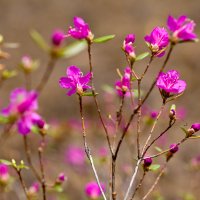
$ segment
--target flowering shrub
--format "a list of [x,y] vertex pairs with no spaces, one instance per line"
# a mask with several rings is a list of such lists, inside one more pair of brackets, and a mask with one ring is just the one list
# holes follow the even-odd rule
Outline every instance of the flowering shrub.
[[[164,72],[175,46],[188,42],[197,42],[197,36],[194,31],[195,23],[184,15],[177,18],[169,16],[167,22],[168,31],[165,27],[155,27],[152,32],[144,37],[150,51],[137,55],[135,51],[135,34],[127,34],[122,44],[122,49],[127,63],[123,74],[117,69],[119,77],[113,85],[104,87],[104,99],[106,103],[102,105],[99,99],[100,93],[96,91],[95,86],[96,77],[92,60],[92,49],[93,45],[106,42],[114,38],[114,34],[96,38],[89,25],[80,17],[74,17],[74,27],[69,27],[68,31],[56,30],[51,37],[51,44],[47,43],[37,31],[32,31],[31,36],[37,45],[48,54],[50,60],[40,82],[34,89],[30,81],[33,72],[38,68],[39,62],[26,55],[19,61],[19,67],[25,78],[25,84],[22,88],[17,87],[11,91],[9,105],[2,108],[0,118],[2,129],[0,141],[2,148],[6,149],[5,143],[12,138],[13,133],[21,133],[16,137],[21,137],[25,152],[15,157],[10,157],[3,153],[0,162],[0,183],[1,191],[12,194],[14,182],[19,182],[24,194],[23,199],[70,199],[64,188],[73,186],[71,184],[67,185],[68,180],[73,180],[75,185],[81,184],[83,198],[94,199],[119,199],[130,200],[138,198],[143,200],[149,199],[159,182],[172,158],[176,158],[176,155],[187,140],[199,138],[200,123],[194,123],[190,126],[185,127],[176,122],[183,117],[176,106],[174,101],[181,97],[186,90],[186,82],[180,79],[180,74],[174,69]],[[80,112],[80,119],[72,120],[67,123],[45,121],[39,112],[38,99],[45,87],[58,60],[62,58],[69,58],[86,49],[88,53],[89,67],[86,74],[81,69],[74,65],[66,67],[66,76],[61,77],[55,84],[67,90],[67,96],[76,96],[78,108]],[[153,80],[147,91],[143,89],[143,78],[148,76],[148,71],[155,59],[161,62],[159,57],[164,57],[164,61],[154,78],[148,77]],[[57,160],[53,160],[53,154],[63,148],[63,141],[67,140],[66,134],[71,134],[84,144],[82,146],[69,143],[64,153],[61,150],[64,162]],[[160,93],[161,108],[157,111],[146,103],[155,87]],[[184,135],[181,140],[170,142],[164,139],[177,123]],[[10,71],[6,69],[1,69],[0,86],[6,81],[16,75],[16,71]],[[94,100],[96,114],[100,121],[95,121],[94,116],[86,117],[87,107]],[[143,72],[139,74],[136,69],[137,62],[148,57],[149,60]],[[75,176],[70,170],[67,175],[59,168],[69,166],[75,171]],[[148,184],[143,184],[154,171],[157,177]],[[127,149],[130,145],[132,163],[127,164]],[[9,54],[0,50],[0,59],[8,59]],[[65,45],[65,41],[71,37],[77,41],[69,45]],[[192,165],[199,168],[199,157],[192,160]],[[114,101],[117,97],[120,103],[116,109]],[[58,174],[52,174],[52,167],[56,168]],[[74,195],[78,195],[77,188],[72,188]],[[144,188],[145,193],[141,195],[138,191]],[[29,180],[24,177],[29,171],[30,175]],[[94,144],[91,143],[90,137],[95,137]],[[1,35],[1,44],[3,49],[4,41]],[[160,130],[158,126],[163,117],[163,120]],[[46,151],[50,151],[51,156],[46,156]],[[37,159],[32,151],[37,151]],[[82,132],[82,140],[78,133]],[[105,135],[101,134],[103,129]],[[85,186],[80,182],[84,181]],[[84,177],[89,177],[87,181]],[[120,182],[118,177],[122,177]]]

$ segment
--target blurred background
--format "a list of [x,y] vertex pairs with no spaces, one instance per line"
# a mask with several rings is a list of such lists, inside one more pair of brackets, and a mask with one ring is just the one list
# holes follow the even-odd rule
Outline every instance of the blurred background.
[[[184,14],[195,21],[196,25],[196,33],[200,36],[200,4],[199,0],[169,0],[165,1],[157,0],[77,0],[70,1],[64,0],[0,0],[0,34],[2,34],[7,42],[16,42],[20,44],[19,48],[7,50],[11,55],[10,59],[4,62],[8,68],[12,69],[16,68],[23,55],[30,55],[32,58],[40,60],[40,68],[33,74],[33,87],[37,85],[40,80],[48,62],[48,56],[34,44],[30,37],[30,30],[35,29],[44,37],[46,41],[51,42],[51,35],[54,30],[58,28],[67,31],[72,22],[74,16],[80,16],[88,22],[92,31],[96,37],[104,35],[112,34],[116,35],[115,39],[107,43],[93,45],[92,52],[92,59],[94,67],[95,77],[95,84],[101,100],[101,108],[104,101],[101,95],[104,91],[102,89],[102,84],[113,85],[118,76],[116,72],[116,68],[123,69],[127,64],[121,48],[123,40],[128,33],[136,33],[136,53],[141,53],[148,50],[143,38],[147,33],[148,35],[155,26],[166,26],[166,20],[169,14],[177,17]],[[167,66],[167,69],[175,68],[180,72],[182,79],[186,80],[187,84],[187,89],[183,96],[175,103],[184,110],[186,117],[180,120],[181,125],[190,124],[199,120],[200,102],[200,81],[199,77],[200,71],[200,58],[199,54],[200,50],[200,43],[190,43],[177,46]],[[78,117],[79,113],[76,96],[70,97],[65,95],[65,91],[59,87],[58,82],[59,78],[65,74],[66,67],[72,65],[77,65],[86,72],[88,68],[88,62],[87,51],[83,51],[78,55],[69,59],[62,59],[58,61],[50,79],[39,99],[40,111],[47,121],[54,121],[61,120],[64,124],[68,119]],[[192,187],[188,182],[191,178],[199,181],[199,172],[192,173],[184,163],[188,163],[192,158],[198,155],[200,148],[197,140],[186,143],[185,147],[177,157],[177,161],[173,161],[169,168],[169,173],[167,179],[162,184],[161,191],[164,197],[168,200],[182,199],[182,193],[186,192],[194,194],[196,200],[198,200],[200,194],[196,187]],[[7,104],[10,91],[17,86],[20,87],[24,85],[24,78],[21,73],[17,77],[5,83],[1,89],[0,102],[1,108]],[[148,73],[148,78],[145,78],[142,88],[146,90],[151,83],[162,62],[163,58],[156,60],[152,65]],[[148,100],[149,105],[152,110],[158,110],[161,104],[161,100],[156,89]],[[67,148],[69,143],[76,143],[80,145],[82,141],[74,142],[82,139],[78,133],[75,139],[69,134],[68,142],[61,143],[62,148]],[[56,156],[60,149],[58,140],[54,145],[53,161],[57,163],[57,159],[62,159],[62,155]],[[136,72],[143,72],[148,59],[143,60],[135,65]],[[103,137],[99,143],[91,135],[91,142],[98,143],[99,147],[105,142]],[[70,194],[71,199],[80,198],[80,194]],[[178,138],[182,137],[180,131],[177,126],[177,130],[171,135],[179,134]],[[74,191],[78,183],[74,179],[72,187]],[[90,104],[89,105],[87,116],[92,112]],[[15,144],[15,152],[20,145]],[[62,133],[70,132],[68,128]],[[66,166],[63,164],[62,169],[64,170]],[[72,173],[70,169],[68,172]]]

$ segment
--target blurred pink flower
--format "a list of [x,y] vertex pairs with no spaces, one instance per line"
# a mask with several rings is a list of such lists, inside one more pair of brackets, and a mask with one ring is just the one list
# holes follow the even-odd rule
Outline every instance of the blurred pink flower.
[[195,33],[194,34],[194,29],[196,24],[186,16],[183,15],[178,18],[177,19],[171,16],[168,17],[167,24],[170,31],[172,31],[172,40],[176,42],[176,41],[180,40],[182,41],[193,40],[197,39],[197,37]]
[[9,174],[7,165],[3,164],[0,164],[0,182],[4,182],[3,183],[7,182],[10,176]]
[[65,35],[63,31],[59,30],[55,30],[52,35],[51,37],[52,43],[53,45],[57,46],[61,45],[62,41],[65,39]]
[[75,146],[70,146],[67,150],[65,154],[66,161],[72,165],[77,166],[83,166],[85,162],[85,153],[83,149],[79,147]]
[[[99,187],[97,183],[95,182],[90,182],[86,184],[85,188],[85,192],[88,197],[92,199],[97,199],[101,196],[101,192]],[[101,183],[101,186],[104,191],[105,191],[105,187],[104,184]]]

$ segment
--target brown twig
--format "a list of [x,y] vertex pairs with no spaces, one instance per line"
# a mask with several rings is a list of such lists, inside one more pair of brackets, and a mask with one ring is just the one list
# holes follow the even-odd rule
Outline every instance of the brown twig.
[[90,151],[90,150],[87,144],[86,135],[85,120],[84,121],[83,111],[82,98],[80,94],[79,96],[79,100],[80,112],[82,125],[83,137],[85,151],[87,156],[90,163],[95,176],[96,180],[101,192],[104,199],[104,200],[108,200],[107,199],[103,190],[100,182],[99,179],[96,169],[94,165],[93,159],[91,154]]
[[42,185],[43,196],[43,200],[44,200],[48,199],[46,197],[46,185],[45,172],[44,167],[43,154],[45,143],[45,137],[46,136],[42,135],[42,141],[39,148],[38,149],[39,160],[41,173],[42,179],[41,185]]
[[99,105],[98,100],[97,98],[95,89],[93,80],[94,78],[92,63],[91,48],[91,43],[92,45],[91,41],[87,41],[88,43],[88,51],[89,63],[90,71],[92,74],[91,82],[92,86],[92,92],[95,104],[98,114],[100,120],[106,135],[106,137],[108,144],[111,155],[113,155],[113,152],[111,142],[109,136],[108,130],[106,125],[103,119]]
[[21,174],[21,169],[13,168],[15,169],[17,173],[22,187],[27,200],[29,200],[28,193],[27,192],[27,188]]
[[24,135],[24,145],[26,157],[31,170],[32,170],[33,173],[39,182],[42,183],[42,180],[40,176],[34,166],[32,162],[31,155],[31,154],[28,143],[28,139],[26,135]]
[[48,81],[50,77],[50,75],[51,75],[57,60],[56,58],[51,56],[51,57],[47,65],[47,67],[45,73],[44,73],[42,78],[40,82],[36,88],[37,91],[41,93],[41,92],[44,88]]
[[144,170],[141,178],[139,182],[134,191],[130,200],[133,200],[137,192],[140,188],[141,187],[147,172],[148,171]]

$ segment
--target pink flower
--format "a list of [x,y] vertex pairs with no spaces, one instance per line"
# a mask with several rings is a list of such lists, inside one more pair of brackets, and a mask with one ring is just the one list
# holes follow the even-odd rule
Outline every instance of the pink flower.
[[68,148],[65,155],[66,157],[66,161],[70,163],[71,165],[78,166],[83,166],[85,162],[85,153],[83,149],[79,147],[73,146],[72,146]]
[[66,179],[66,177],[64,173],[60,173],[58,177],[58,179],[60,182],[64,182]]
[[52,35],[51,38],[53,45],[58,46],[61,44],[65,37],[65,36],[64,32],[59,30],[55,30]]
[[171,70],[166,73],[160,73],[156,83],[157,87],[166,93],[167,93],[168,96],[174,94],[179,94],[183,92],[186,88],[186,82],[182,80],[179,80],[179,74],[178,72],[174,70]]
[[36,92],[35,91],[31,91],[29,92],[22,88],[17,88],[12,91],[10,95],[10,102],[9,106],[5,108],[2,110],[2,114],[5,116],[15,115],[20,113],[21,114],[27,111],[33,111],[37,110],[38,106],[37,99],[38,96]]
[[169,36],[165,28],[157,27],[155,28],[154,28],[150,35],[146,35],[145,38],[144,38],[147,43],[149,47],[152,52],[152,54],[158,57],[162,57],[165,53],[165,50],[169,43]]
[[135,35],[133,34],[128,34],[125,39],[123,44],[123,48],[125,52],[130,58],[135,59],[136,55],[135,54],[135,50],[133,46],[133,44],[135,40]]
[[[101,192],[99,187],[97,183],[95,182],[89,182],[85,187],[85,192],[88,197],[92,199],[97,199],[101,196]],[[104,184],[101,184],[102,189],[105,191],[105,187]]]
[[15,121],[17,124],[19,133],[23,135],[30,133],[33,126],[37,126],[40,129],[44,127],[44,122],[40,116],[36,112],[38,108],[38,104],[37,99],[38,95],[35,91],[31,91],[29,92],[22,88],[17,88],[12,91],[10,97],[10,103],[7,107],[2,110],[2,114],[5,116],[10,117],[14,116],[16,118]]
[[0,164],[0,182],[6,183],[8,180],[10,176],[8,172],[8,168],[7,165],[3,164]]
[[32,128],[35,126],[36,126],[41,129],[44,127],[44,122],[38,114],[34,112],[27,112],[23,114],[18,120],[17,124],[18,128],[18,132],[23,135],[26,135],[30,133]]
[[172,33],[172,40],[176,42],[177,41],[181,40],[182,41],[193,40],[197,39],[197,37],[195,33],[194,34],[194,29],[196,24],[186,16],[181,16],[178,18],[177,19],[171,16],[169,16],[167,22],[168,27],[169,29]]
[[28,195],[32,200],[32,198],[37,196],[40,189],[40,186],[38,182],[34,182],[29,188],[28,191]]
[[70,89],[67,94],[68,96],[72,96],[70,95],[77,93],[81,95],[86,90],[91,88],[92,87],[87,84],[90,82],[92,75],[91,73],[86,74],[88,75],[83,76],[83,74],[78,67],[74,66],[69,66],[71,67],[68,67],[66,72],[67,76],[68,77],[61,77],[59,81],[60,86],[67,89]]
[[115,87],[117,91],[118,95],[122,97],[124,95],[130,95],[130,92],[128,92],[130,89],[130,83],[131,85],[130,80],[131,71],[130,67],[126,67],[124,71],[124,76],[121,78],[122,79],[115,82]]
[[92,40],[93,38],[93,34],[92,34],[88,24],[86,23],[85,22],[82,18],[78,17],[74,17],[74,27],[69,27],[68,34],[69,35],[74,38],[77,39],[87,39]]

